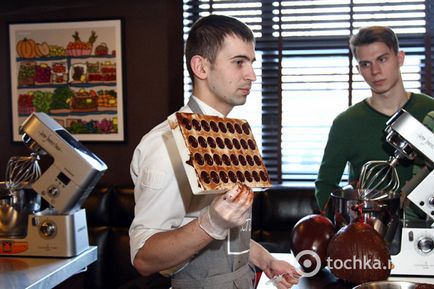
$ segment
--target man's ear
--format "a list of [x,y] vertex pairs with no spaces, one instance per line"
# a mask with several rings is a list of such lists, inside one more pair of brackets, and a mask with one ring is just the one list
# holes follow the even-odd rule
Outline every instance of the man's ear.
[[398,54],[398,58],[400,66],[402,66],[404,63],[405,56],[405,52],[403,51],[399,51]]
[[195,76],[200,79],[205,79],[207,75],[207,60],[201,56],[197,55],[196,55],[192,57],[190,62],[191,68]]

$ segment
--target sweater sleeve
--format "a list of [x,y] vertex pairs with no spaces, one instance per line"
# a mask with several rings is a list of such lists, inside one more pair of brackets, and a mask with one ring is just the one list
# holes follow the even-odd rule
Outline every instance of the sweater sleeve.
[[331,193],[339,188],[339,184],[341,180],[347,161],[344,151],[345,143],[345,136],[341,133],[346,130],[340,125],[338,120],[336,119],[333,123],[330,130],[327,143],[324,152],[322,161],[319,170],[317,179],[315,182],[315,194],[318,205],[320,209],[324,209]]

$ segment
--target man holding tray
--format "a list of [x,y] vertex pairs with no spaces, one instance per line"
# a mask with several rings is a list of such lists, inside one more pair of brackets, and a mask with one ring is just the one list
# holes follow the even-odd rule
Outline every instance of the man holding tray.
[[[173,289],[192,289],[196,288],[219,289],[252,289],[255,285],[255,266],[261,269],[268,277],[281,276],[275,284],[278,289],[289,288],[298,281],[299,275],[293,266],[286,262],[276,259],[265,249],[251,239],[251,209],[254,195],[248,185],[237,183],[222,194],[193,194],[188,180],[168,121],[164,121],[145,135],[135,150],[131,164],[131,175],[135,185],[135,217],[130,228],[131,261],[140,274],[149,275],[158,272],[171,277]],[[252,64],[255,59],[255,45],[253,33],[247,26],[234,18],[216,15],[211,15],[198,20],[191,29],[186,46],[186,58],[189,73],[193,81],[193,94],[188,104],[179,110],[184,112],[225,117],[235,106],[244,104],[256,77]]]

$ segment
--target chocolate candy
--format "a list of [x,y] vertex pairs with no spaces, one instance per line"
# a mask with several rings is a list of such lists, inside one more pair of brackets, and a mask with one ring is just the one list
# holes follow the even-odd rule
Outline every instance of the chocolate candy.
[[235,183],[243,183],[252,188],[261,188],[270,187],[271,185],[267,171],[255,141],[249,124],[244,120],[237,119],[178,112],[175,114],[186,148],[189,153],[189,158],[185,163],[193,167],[197,179],[196,181],[202,190],[219,190],[232,188]]

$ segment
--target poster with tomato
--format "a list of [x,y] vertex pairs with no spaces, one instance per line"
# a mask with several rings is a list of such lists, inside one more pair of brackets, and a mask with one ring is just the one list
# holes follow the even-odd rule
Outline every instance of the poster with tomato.
[[121,20],[109,20],[37,23],[17,23],[9,25],[11,86],[13,135],[13,141],[21,141],[20,124],[34,112],[45,112],[57,121],[80,141],[124,141],[124,135],[122,61]]

